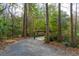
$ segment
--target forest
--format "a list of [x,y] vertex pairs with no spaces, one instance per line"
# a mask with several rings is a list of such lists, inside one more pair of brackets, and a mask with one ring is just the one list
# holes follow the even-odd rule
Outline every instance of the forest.
[[[23,3],[25,4],[19,3],[21,4],[17,3],[0,3],[0,40],[7,40],[11,39],[25,37],[23,38],[32,37],[38,37],[42,36],[45,37],[44,42],[48,43],[54,41],[61,43],[61,44],[66,46],[69,47],[77,47],[78,49],[79,45],[79,25],[78,21],[79,23],[78,19],[79,15],[78,17],[78,7],[79,5],[76,3],[72,3],[65,5],[63,4],[65,3]],[[69,11],[64,11],[66,9]]]

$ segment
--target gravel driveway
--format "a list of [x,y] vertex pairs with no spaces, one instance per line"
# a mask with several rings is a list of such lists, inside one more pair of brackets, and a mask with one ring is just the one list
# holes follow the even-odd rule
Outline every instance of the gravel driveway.
[[43,44],[45,43],[41,40],[39,40],[35,39],[35,40],[32,38],[26,38],[28,39],[24,39],[17,42],[8,46],[6,46],[6,48],[4,50],[0,51],[0,55],[3,56],[59,56],[63,55],[61,56],[65,55],[69,55],[71,54],[67,53],[63,50],[54,48],[46,44]]

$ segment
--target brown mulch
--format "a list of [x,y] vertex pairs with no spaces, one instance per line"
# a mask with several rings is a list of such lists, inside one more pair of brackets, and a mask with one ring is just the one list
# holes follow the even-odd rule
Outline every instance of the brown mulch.
[[77,48],[67,47],[63,45],[60,43],[53,41],[54,42],[50,42],[49,45],[57,49],[60,49],[65,51],[74,55],[79,55],[79,48]]
[[20,40],[25,39],[23,38],[12,38],[12,39],[0,40],[0,50],[3,50],[7,45],[15,43],[19,41]]

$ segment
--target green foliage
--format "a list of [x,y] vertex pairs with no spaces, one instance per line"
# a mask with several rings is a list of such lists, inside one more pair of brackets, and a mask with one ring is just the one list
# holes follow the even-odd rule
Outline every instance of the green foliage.
[[49,5],[49,26],[50,30],[54,32],[55,34],[57,31],[57,24],[58,12],[56,8],[57,7],[53,5]]
[[12,30],[13,32],[13,36],[16,36],[21,35],[21,31],[22,33],[20,24],[21,20],[17,20],[19,19],[15,20],[15,22],[16,23],[12,24],[12,20],[10,19],[5,19],[2,17],[0,17],[0,38],[3,39],[12,37]]
[[[40,6],[39,4],[31,4],[33,3],[29,4],[32,6],[28,8],[30,8],[30,11],[28,13],[28,20],[29,18],[28,23],[28,28],[27,29],[28,33],[32,35],[33,36],[34,36],[34,33],[38,33],[35,31],[46,31],[46,25],[45,21],[46,23],[45,16],[45,6],[43,5]],[[0,17],[0,38],[7,37],[12,37],[12,34],[14,38],[15,37],[22,34],[22,18],[17,16],[14,17],[17,17],[13,19],[13,22],[12,19],[11,20],[10,15],[8,18],[3,16],[4,17]],[[49,36],[49,41],[52,41],[57,39],[57,25],[58,11],[56,6],[52,4],[49,4],[48,8],[49,16],[49,29],[51,32],[51,34]],[[68,32],[67,31],[69,17],[68,16],[66,13],[66,12],[61,11],[61,19],[62,29],[63,35],[68,35],[64,33]],[[16,6],[15,3],[13,7],[15,7],[16,7],[16,8],[15,9],[18,7],[17,5],[17,7]],[[2,8],[1,4],[0,6],[0,10]],[[37,37],[38,35],[39,34],[35,34]],[[13,31],[13,35],[12,33]]]
[[55,34],[50,34],[49,37],[49,41],[56,41],[57,39],[57,35]]
[[70,46],[70,42],[69,37],[66,36],[65,35],[62,43],[66,46]]
[[[29,24],[29,27],[32,27],[34,28],[30,28],[29,31],[30,33],[31,31],[30,35],[31,34],[34,36],[33,34],[38,32],[35,31],[46,31],[46,26],[45,21],[46,23],[45,17],[44,13],[45,15],[45,9],[43,8],[45,8],[42,4],[42,7],[38,7],[40,6],[36,4],[31,4],[32,8],[31,6],[31,10],[30,14],[33,14],[31,15],[32,19],[30,22],[31,22],[31,26]],[[49,17],[49,30],[51,31],[51,35],[49,35],[49,40],[45,40],[47,41],[50,41],[57,40],[57,23],[58,15],[58,11],[56,6],[52,4],[51,3],[48,7]],[[68,33],[67,35],[68,31],[67,33],[68,29],[69,24],[68,26],[69,17],[66,12],[62,11],[61,12],[61,23],[62,27],[61,25],[62,29],[62,32],[64,36],[68,36]],[[37,36],[38,36],[38,34],[34,34]],[[65,40],[67,40],[66,38]],[[45,34],[44,33],[44,35],[45,35]]]

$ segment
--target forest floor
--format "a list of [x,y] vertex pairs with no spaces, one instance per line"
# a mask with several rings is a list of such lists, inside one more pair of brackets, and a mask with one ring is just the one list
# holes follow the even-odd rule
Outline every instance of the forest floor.
[[[40,38],[40,37],[35,39],[33,38],[22,39],[18,41],[18,40],[15,42],[6,46],[3,50],[0,50],[0,54],[1,56],[71,56],[71,55],[79,55],[78,51],[79,52],[79,50],[77,51],[77,53],[74,53],[74,50],[72,50],[72,48],[67,48],[58,44],[58,43],[52,42],[52,44],[50,43],[50,44],[45,44],[43,40],[40,40],[44,38]],[[71,49],[71,50],[70,50]]]

